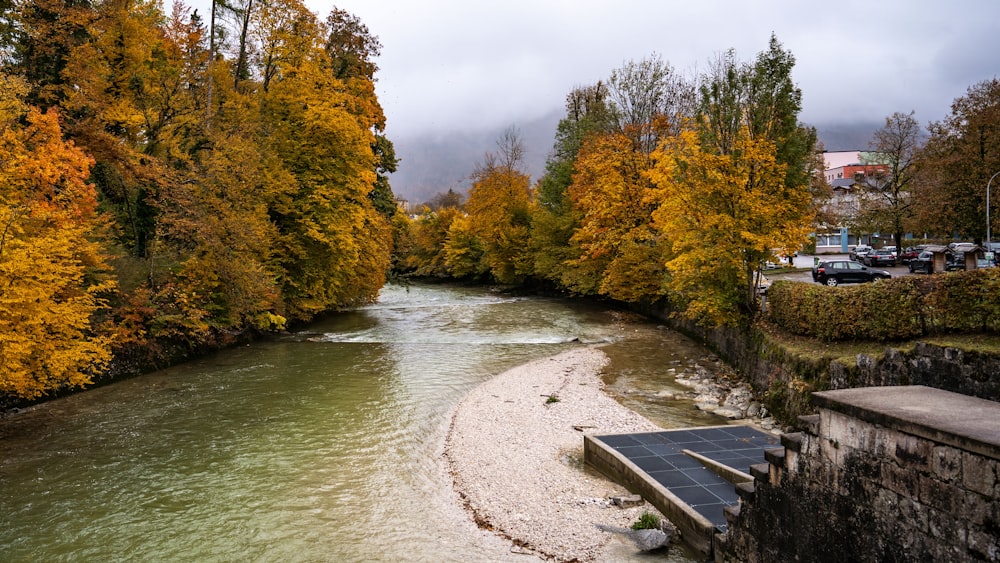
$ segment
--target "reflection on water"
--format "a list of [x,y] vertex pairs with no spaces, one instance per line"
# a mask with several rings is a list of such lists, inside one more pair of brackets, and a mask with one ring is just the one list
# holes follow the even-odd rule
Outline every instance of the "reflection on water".
[[48,403],[0,422],[0,549],[5,561],[118,560],[277,561],[348,561],[371,560],[483,561],[509,557],[491,536],[478,532],[459,507],[440,455],[450,412],[471,387],[510,367],[586,343],[601,343],[613,359],[605,374],[611,390],[623,393],[623,401],[667,426],[705,424],[704,418],[686,402],[656,400],[656,393],[672,384],[663,378],[664,366],[697,360],[705,352],[649,324],[620,325],[604,308],[549,299],[513,298],[481,290],[440,286],[386,287],[378,304],[332,317],[296,333]]

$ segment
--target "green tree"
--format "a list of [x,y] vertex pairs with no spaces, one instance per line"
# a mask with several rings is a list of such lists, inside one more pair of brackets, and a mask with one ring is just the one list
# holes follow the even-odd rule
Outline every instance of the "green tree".
[[[989,178],[1000,169],[1000,79],[995,78],[971,86],[964,97],[956,99],[951,106],[951,114],[940,122],[932,122],[929,126],[929,137],[920,158],[920,182],[917,187],[923,213],[918,216],[918,223],[931,232],[950,234],[954,232],[979,240],[985,237],[985,210],[986,189]],[[997,216],[995,212],[990,214],[991,220]]]
[[801,106],[801,93],[791,80],[794,57],[772,36],[768,50],[759,54],[753,64],[740,63],[731,49],[715,62],[701,82],[699,108],[692,129],[698,132],[697,143],[687,131],[663,144],[657,155],[653,181],[658,185],[656,224],[673,247],[669,263],[671,287],[681,299],[684,315],[712,324],[736,324],[753,317],[758,309],[756,287],[761,265],[772,256],[774,249],[797,250],[804,242],[814,215],[810,187],[815,131],[799,126],[797,119]]
[[[571,264],[580,256],[580,250],[570,243],[571,237],[579,226],[579,217],[568,195],[568,188],[572,184],[576,161],[584,140],[591,136],[610,132],[615,125],[612,111],[608,101],[608,89],[604,83],[600,82],[592,86],[575,88],[566,97],[566,115],[558,124],[553,148],[546,162],[545,173],[536,186],[537,204],[532,207],[531,249],[534,257],[534,275],[565,288],[573,284],[573,279],[578,279]],[[589,284],[591,290],[597,285]]]

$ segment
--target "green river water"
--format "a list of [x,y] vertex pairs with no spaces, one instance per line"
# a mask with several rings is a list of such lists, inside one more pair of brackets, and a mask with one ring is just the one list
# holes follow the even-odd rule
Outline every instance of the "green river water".
[[[0,420],[0,561],[491,561],[499,558],[507,544],[476,528],[459,505],[441,455],[451,411],[471,388],[508,368],[580,345],[599,344],[612,359],[604,374],[609,390],[627,405],[667,428],[722,423],[684,401],[656,399],[660,391],[681,391],[666,374],[666,368],[707,362],[705,350],[675,333],[602,306],[551,299],[511,297],[481,289],[446,286],[388,286],[376,304],[333,316],[292,334],[49,402]],[[688,560],[682,554],[644,560]]]

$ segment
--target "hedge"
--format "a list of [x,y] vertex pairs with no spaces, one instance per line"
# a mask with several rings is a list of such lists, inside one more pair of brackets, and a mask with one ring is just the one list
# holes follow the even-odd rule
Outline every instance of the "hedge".
[[814,337],[824,341],[865,340],[870,341],[898,341],[933,335],[956,333],[1000,334],[1000,267],[925,276],[907,276],[860,285],[835,287],[784,280],[776,281],[767,292],[767,317],[777,326],[794,334]]

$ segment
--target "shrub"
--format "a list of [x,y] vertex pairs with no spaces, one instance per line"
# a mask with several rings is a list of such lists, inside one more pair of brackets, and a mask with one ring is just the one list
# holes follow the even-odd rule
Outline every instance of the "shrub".
[[791,333],[813,337],[826,341],[865,340],[885,342],[952,333],[1000,333],[1000,269],[993,268],[928,276],[909,276],[854,286],[831,287],[784,280],[775,282],[768,291],[768,316],[772,323]]

